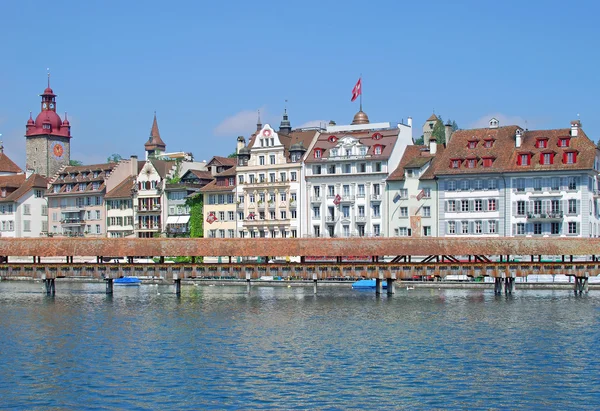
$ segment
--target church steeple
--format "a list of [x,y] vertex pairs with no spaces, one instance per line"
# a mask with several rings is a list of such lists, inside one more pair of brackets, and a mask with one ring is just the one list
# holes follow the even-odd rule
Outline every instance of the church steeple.
[[290,134],[292,130],[291,124],[288,117],[287,111],[287,107],[285,107],[283,117],[281,123],[280,122],[279,132],[285,134]]
[[157,122],[156,112],[154,112],[154,116],[153,123],[148,141],[145,143],[146,159],[149,157],[155,157],[160,155],[164,153],[166,149],[166,145],[161,138]]

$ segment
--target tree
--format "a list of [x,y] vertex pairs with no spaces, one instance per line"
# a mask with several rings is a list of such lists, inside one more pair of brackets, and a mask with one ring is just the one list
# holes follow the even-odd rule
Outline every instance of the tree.
[[416,140],[415,140],[414,144],[417,145],[423,145],[424,143],[424,136],[422,135]]
[[[438,120],[434,126],[432,133],[432,138],[439,144],[445,143],[445,128],[444,123],[442,117],[438,115]],[[445,124],[450,124],[453,132],[459,129],[458,125],[457,125],[456,121],[449,119]]]
[[113,162],[118,162],[122,160],[122,156],[119,154],[113,153],[112,155],[108,156],[107,161],[108,163]]
[[69,162],[69,166],[81,166],[84,164],[81,161],[77,160],[70,160]]
[[186,200],[186,204],[190,209],[190,218],[189,222],[190,232],[190,238],[198,238],[203,237],[203,194],[197,194],[197,195],[190,197]]
[[234,151],[234,152],[228,155],[228,158],[237,158],[237,151]]

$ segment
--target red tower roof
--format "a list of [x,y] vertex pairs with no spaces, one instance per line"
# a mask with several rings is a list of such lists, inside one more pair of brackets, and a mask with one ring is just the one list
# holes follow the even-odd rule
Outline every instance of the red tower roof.
[[34,123],[30,112],[30,117],[26,125],[26,137],[40,135],[51,135],[71,138],[70,129],[70,125],[68,121],[63,122],[60,117],[56,112],[56,96],[53,91],[48,84],[48,86],[41,95],[42,99],[42,109],[36,118]]

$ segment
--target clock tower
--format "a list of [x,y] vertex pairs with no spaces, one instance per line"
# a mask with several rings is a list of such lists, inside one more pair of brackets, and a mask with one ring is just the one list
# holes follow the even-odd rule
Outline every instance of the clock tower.
[[34,121],[30,112],[30,117],[26,125],[26,170],[32,170],[36,173],[49,177],[53,176],[62,166],[70,164],[70,142],[71,136],[70,129],[70,125],[65,112],[65,117],[64,122],[56,112],[56,96],[50,86],[50,81],[48,77],[48,86],[40,96],[42,97],[41,106],[41,111]]

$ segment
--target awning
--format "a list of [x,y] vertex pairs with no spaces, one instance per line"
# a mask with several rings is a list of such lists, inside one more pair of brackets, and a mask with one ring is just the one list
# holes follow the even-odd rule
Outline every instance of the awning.
[[190,216],[188,215],[184,215],[186,216],[180,216],[178,219],[177,223],[180,224],[185,224],[189,222]]
[[190,216],[188,215],[183,215],[181,216],[169,216],[168,215],[166,225],[172,224],[185,224],[189,222]]
[[178,220],[178,216],[168,216],[167,219],[166,224],[177,224]]

